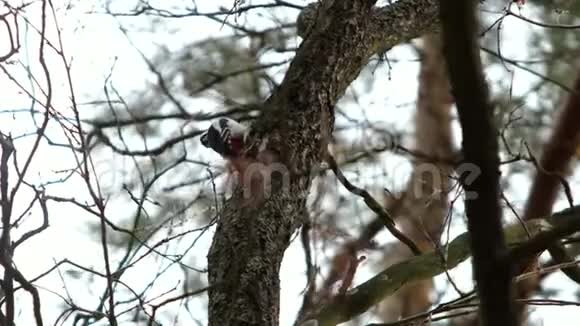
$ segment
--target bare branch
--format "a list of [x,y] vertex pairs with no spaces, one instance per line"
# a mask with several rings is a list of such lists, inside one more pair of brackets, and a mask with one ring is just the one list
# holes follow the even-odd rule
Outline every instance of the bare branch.
[[326,161],[328,162],[331,169],[335,174],[340,183],[350,192],[364,199],[365,204],[376,214],[381,218],[385,227],[390,231],[393,236],[403,243],[416,255],[420,255],[421,251],[413,241],[396,228],[394,220],[386,210],[365,190],[357,187],[348,181],[339,168],[333,156],[329,153],[327,153]]

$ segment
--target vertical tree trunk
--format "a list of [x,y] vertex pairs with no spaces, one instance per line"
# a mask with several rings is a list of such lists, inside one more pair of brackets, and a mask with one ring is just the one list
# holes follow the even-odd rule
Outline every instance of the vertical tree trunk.
[[312,14],[301,15],[304,39],[280,86],[266,102],[263,114],[253,126],[248,150],[250,159],[265,151],[270,153],[289,179],[289,186],[274,185],[270,195],[258,202],[248,204],[241,198],[243,191],[237,191],[220,213],[217,229],[208,255],[209,301],[209,325],[278,325],[279,299],[279,270],[281,261],[291,235],[301,223],[305,200],[310,185],[312,168],[317,168],[334,124],[334,105],[373,54],[418,36],[434,27],[437,21],[437,2],[433,0],[418,0],[398,2],[383,9],[373,9],[374,1],[360,0],[316,2],[304,9]]
[[440,10],[443,30],[443,47],[450,80],[462,130],[462,150],[465,162],[481,173],[473,180],[468,180],[465,175],[460,176],[465,193],[465,209],[467,217],[467,224],[473,256],[473,272],[477,285],[480,303],[480,315],[484,325],[497,325],[514,326],[518,324],[515,313],[512,286],[513,262],[509,259],[502,227],[502,210],[499,203],[500,197],[500,182],[498,133],[493,118],[493,108],[489,99],[489,92],[482,68],[479,44],[479,25],[476,8],[477,4],[475,0],[455,2],[442,1]]
[[[565,179],[570,173],[571,162],[580,143],[580,74],[578,74],[574,87],[575,93],[570,93],[569,97],[556,122],[551,136],[545,144],[541,158],[538,163],[536,174],[527,200],[523,215],[524,220],[547,217],[552,213],[552,209],[558,195],[565,185]],[[537,290],[540,276],[527,279],[517,285],[517,297],[527,299]],[[558,244],[554,244],[549,250],[556,263],[564,263],[574,260],[570,257],[566,257],[565,248]],[[529,259],[518,266],[520,272],[535,268],[537,264],[536,256]],[[569,277],[577,280],[580,275],[580,271],[576,266],[562,269]],[[526,319],[527,305],[518,305],[518,313],[522,321]]]
[[[423,37],[421,70],[419,77],[419,90],[415,123],[415,150],[425,156],[415,158],[414,169],[406,189],[401,216],[397,216],[397,221],[403,232],[415,242],[423,252],[433,249],[438,242],[449,207],[447,197],[449,186],[449,176],[453,169],[447,162],[451,161],[453,154],[453,143],[451,129],[451,107],[452,101],[442,53],[440,35],[431,34]],[[390,297],[381,304],[381,315],[385,321],[396,320],[425,311],[432,303],[433,280],[429,279],[405,286],[394,295]],[[396,259],[401,261],[412,256],[406,248],[402,248],[404,253],[397,249],[400,254]],[[395,261],[387,257],[389,264]]]

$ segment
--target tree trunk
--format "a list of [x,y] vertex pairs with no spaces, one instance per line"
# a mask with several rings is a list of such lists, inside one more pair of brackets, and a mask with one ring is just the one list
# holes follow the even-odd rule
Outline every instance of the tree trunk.
[[[452,166],[447,163],[453,160],[453,144],[451,128],[451,108],[452,102],[439,35],[431,34],[423,37],[421,69],[419,77],[419,91],[415,121],[415,150],[423,156],[415,158],[414,170],[407,186],[400,216],[397,216],[397,223],[403,232],[416,243],[423,252],[431,251],[439,241],[449,206],[447,196],[449,189],[449,176],[452,172]],[[384,321],[395,321],[424,311],[432,305],[433,279],[426,279],[405,286],[380,304],[380,314]],[[399,246],[402,250],[390,251],[387,255],[397,255],[397,257],[386,257],[385,264],[392,265],[395,261],[402,261],[412,256],[408,249]]]
[[334,105],[373,54],[434,29],[437,19],[438,6],[435,0],[422,0],[402,1],[384,8],[373,8],[374,2],[365,0],[326,1],[308,6],[305,10],[316,15],[301,15],[304,39],[280,86],[265,103],[263,114],[251,127],[252,131],[248,151],[254,158],[265,151],[269,152],[276,162],[276,169],[288,177],[289,184],[275,182],[270,194],[257,202],[248,202],[242,198],[243,191],[238,190],[226,204],[219,217],[217,228],[208,256],[209,283],[209,325],[278,325],[279,313],[279,270],[284,251],[287,247],[292,233],[301,225],[305,201],[311,181],[311,171],[319,165],[334,124]]

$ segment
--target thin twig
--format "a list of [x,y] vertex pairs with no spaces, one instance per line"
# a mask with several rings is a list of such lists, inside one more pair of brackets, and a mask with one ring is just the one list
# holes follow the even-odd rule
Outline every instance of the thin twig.
[[403,243],[416,255],[421,255],[421,252],[417,245],[408,237],[396,228],[395,222],[388,212],[365,190],[354,185],[348,181],[339,168],[333,156],[327,152],[326,156],[326,160],[339,181],[348,191],[364,199],[365,204],[376,214],[381,218],[386,228],[390,231],[393,236]]

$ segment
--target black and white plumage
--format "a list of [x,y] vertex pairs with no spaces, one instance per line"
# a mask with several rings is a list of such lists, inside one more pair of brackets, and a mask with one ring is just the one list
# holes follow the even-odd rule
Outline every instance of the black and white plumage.
[[201,136],[200,141],[204,146],[212,149],[223,157],[239,157],[244,147],[244,143],[248,133],[248,128],[233,119],[227,118],[220,118],[212,123],[206,132]]

